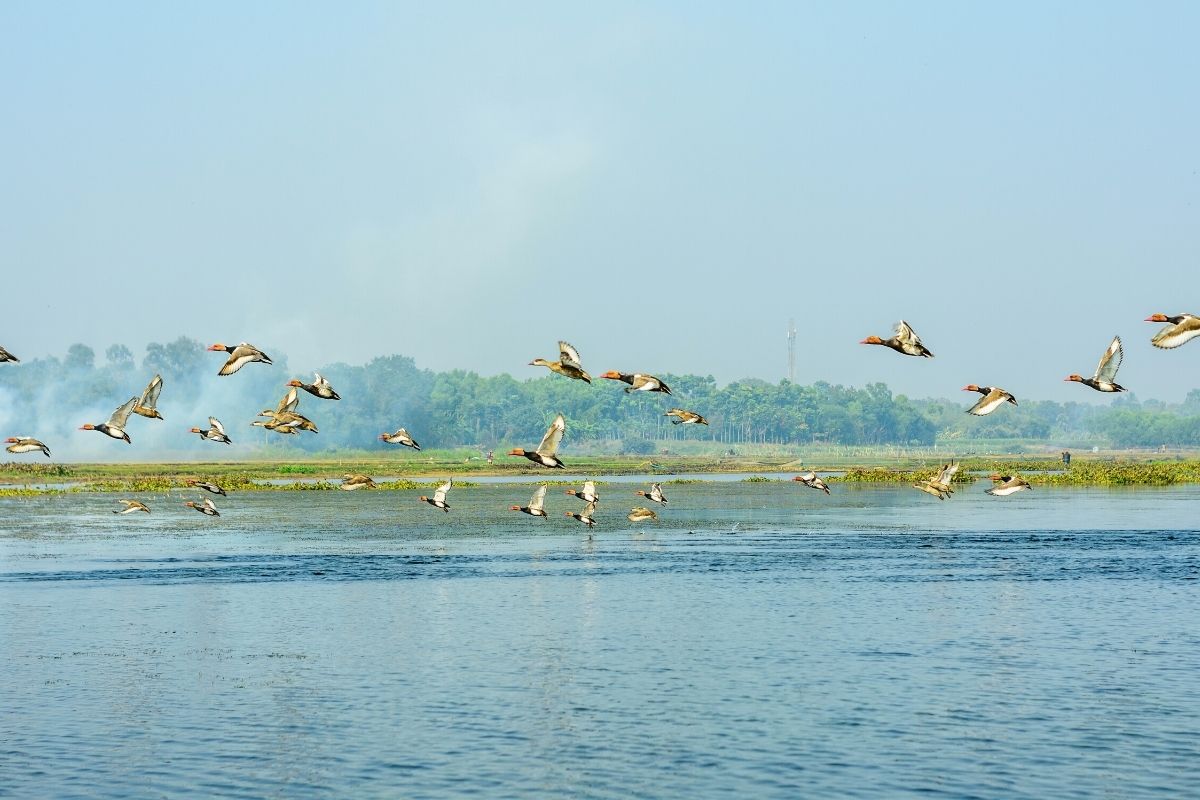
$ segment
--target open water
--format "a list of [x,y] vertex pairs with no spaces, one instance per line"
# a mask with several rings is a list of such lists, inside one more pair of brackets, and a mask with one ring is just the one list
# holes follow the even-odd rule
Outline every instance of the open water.
[[545,520],[507,510],[528,502],[530,486],[455,487],[448,515],[415,500],[419,492],[270,492],[215,498],[223,516],[209,519],[181,506],[194,492],[140,496],[154,513],[116,517],[114,495],[76,494],[0,500],[0,797],[339,797],[702,798],[711,797],[1180,798],[1200,793],[1200,487],[1130,490],[1037,490],[1003,498],[987,497],[981,481],[943,502],[906,487],[836,486],[828,497],[797,483],[710,483],[668,486],[659,522],[633,526],[623,518],[636,501],[629,483],[604,486],[594,536],[563,513],[582,505],[552,486]]

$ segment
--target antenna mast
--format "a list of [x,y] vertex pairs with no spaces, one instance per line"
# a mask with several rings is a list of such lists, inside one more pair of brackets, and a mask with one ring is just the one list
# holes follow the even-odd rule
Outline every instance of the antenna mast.
[[790,383],[795,383],[795,345],[797,332],[794,318],[789,320],[789,325],[787,334],[788,346],[788,378]]

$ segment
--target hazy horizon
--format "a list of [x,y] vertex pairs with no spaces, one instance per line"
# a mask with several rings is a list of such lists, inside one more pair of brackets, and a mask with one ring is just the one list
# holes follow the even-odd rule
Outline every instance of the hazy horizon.
[[[1151,348],[1149,313],[1200,312],[1197,284],[1200,110],[1194,102],[1200,6],[1048,6],[721,6],[616,4],[600,9],[531,4],[501,7],[359,4],[335,10],[268,3],[254,6],[5,6],[0,78],[10,113],[0,136],[8,167],[0,211],[9,298],[0,344],[26,360],[64,352],[75,341],[95,348],[191,338],[285,348],[300,376],[322,365],[404,352],[422,367],[533,377],[532,357],[552,357],[559,337],[578,346],[589,369],[712,375],[720,381],[786,378],[788,319],[799,328],[796,380],[859,386],[878,381],[909,397],[953,397],[967,383],[1001,385],[1021,397],[1106,404],[1111,401],[1062,378],[1091,371],[1113,334],[1122,335],[1127,357],[1118,380],[1140,397],[1177,402],[1199,385],[1200,343],[1167,353]],[[887,335],[900,317],[911,323],[937,357],[927,362],[857,344],[867,334]]]

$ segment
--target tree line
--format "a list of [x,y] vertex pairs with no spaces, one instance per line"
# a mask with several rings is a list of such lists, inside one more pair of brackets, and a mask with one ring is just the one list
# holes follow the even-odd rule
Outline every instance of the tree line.
[[[1025,400],[982,419],[963,414],[970,402],[935,399],[912,400],[877,382],[858,388],[819,382],[809,385],[746,379],[719,386],[712,376],[662,374],[674,395],[621,392],[622,385],[597,379],[593,385],[546,374],[518,379],[508,374],[485,376],[462,370],[439,372],[418,368],[411,357],[396,355],[376,358],[363,365],[336,363],[318,367],[344,399],[327,402],[302,394],[301,411],[318,423],[320,434],[283,437],[247,425],[261,409],[275,407],[290,377],[311,381],[311,371],[290,370],[285,353],[267,348],[275,365],[250,365],[233,377],[215,376],[221,359],[195,340],[183,336],[169,343],[149,343],[139,364],[129,347],[109,346],[100,360],[88,345],[73,344],[64,355],[0,367],[0,418],[13,434],[64,435],[85,422],[98,422],[157,373],[165,379],[160,408],[171,424],[160,429],[144,427],[160,446],[177,449],[195,446],[183,431],[211,415],[220,417],[237,441],[311,451],[379,448],[378,434],[403,426],[425,447],[473,446],[482,449],[535,444],[554,415],[563,412],[568,420],[568,444],[594,443],[625,452],[651,452],[664,441],[699,440],[733,445],[747,443],[929,446],[937,440],[971,439],[1084,440],[1121,446],[1200,446],[1200,390],[1193,391],[1183,404],[1171,405],[1124,396],[1109,406]],[[674,406],[704,414],[710,426],[674,425],[662,413]]]

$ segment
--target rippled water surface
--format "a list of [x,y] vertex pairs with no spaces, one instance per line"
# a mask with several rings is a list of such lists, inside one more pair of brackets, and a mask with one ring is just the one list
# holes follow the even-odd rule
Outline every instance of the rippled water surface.
[[997,500],[969,486],[944,503],[905,487],[835,487],[832,497],[790,483],[725,483],[670,485],[659,523],[633,526],[623,518],[636,499],[629,484],[605,486],[593,538],[563,513],[581,505],[552,487],[544,521],[506,510],[527,503],[530,486],[456,487],[448,515],[416,501],[417,492],[270,492],[216,498],[223,516],[211,520],[181,506],[192,494],[144,496],[152,515],[114,516],[115,496],[76,494],[0,502],[0,797],[842,797],[1115,798],[1196,796],[1200,765],[1200,489],[1036,490]]

